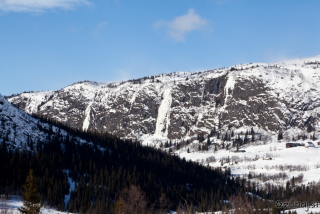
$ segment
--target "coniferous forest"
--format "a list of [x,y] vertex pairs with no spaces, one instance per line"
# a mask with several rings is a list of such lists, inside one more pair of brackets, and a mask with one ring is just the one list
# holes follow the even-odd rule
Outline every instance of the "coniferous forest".
[[[185,200],[198,206],[198,210],[219,209],[220,198],[226,198],[242,186],[234,180],[228,179],[229,171],[222,172],[201,166],[196,163],[184,160],[156,149],[143,146],[138,142],[133,142],[129,140],[123,140],[108,134],[86,133],[81,134],[89,143],[79,143],[76,136],[71,134],[67,136],[54,135],[51,129],[47,130],[48,137],[48,143],[27,141],[23,150],[8,150],[5,138],[1,146],[0,162],[2,163],[0,181],[1,192],[8,194],[20,194],[30,168],[37,179],[38,189],[42,196],[42,200],[45,205],[62,210],[66,209],[71,212],[89,213],[114,213],[115,203],[122,195],[124,191],[133,185],[138,186],[145,195],[146,209],[158,209],[160,197],[166,197],[167,209],[174,209]],[[76,182],[76,188],[71,192],[69,204],[65,204],[65,195],[69,194],[69,178]],[[34,150],[28,150],[26,145]]]
[[[25,144],[24,149],[9,149],[4,138],[0,147],[0,193],[20,195],[23,189],[29,170],[33,169],[42,203],[46,206],[78,213],[125,213],[125,204],[130,204],[136,195],[140,195],[139,205],[134,208],[128,205],[131,213],[140,206],[140,210],[147,213],[164,213],[170,210],[178,210],[182,206],[191,205],[198,211],[222,210],[225,206],[224,201],[235,195],[242,195],[248,191],[270,201],[295,199],[300,200],[312,199],[319,200],[319,186],[294,186],[288,183],[286,187],[268,186],[266,190],[261,190],[252,182],[230,176],[230,170],[213,169],[169,154],[161,150],[143,146],[138,142],[134,142],[130,140],[122,140],[107,133],[103,134],[95,133],[86,133],[73,130],[56,123],[61,128],[69,131],[67,137],[59,133],[54,135],[51,124],[48,129],[43,129],[47,134],[47,142],[33,142],[30,138]],[[70,192],[70,181],[75,182],[75,188]],[[91,143],[80,143],[79,137]]]

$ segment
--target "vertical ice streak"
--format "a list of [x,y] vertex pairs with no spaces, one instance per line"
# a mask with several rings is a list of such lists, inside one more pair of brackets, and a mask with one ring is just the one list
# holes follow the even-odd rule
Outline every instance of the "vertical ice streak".
[[92,98],[92,99],[87,107],[85,111],[85,119],[83,123],[83,131],[86,131],[88,129],[90,122],[90,117],[91,107],[94,101],[94,98]]
[[[160,136],[167,136],[168,134],[168,127],[170,123],[170,109],[172,101],[171,90],[172,89],[165,89],[163,93],[163,99],[160,106],[159,105],[158,114],[156,125],[155,135]],[[165,130],[164,134],[163,131],[163,130]]]

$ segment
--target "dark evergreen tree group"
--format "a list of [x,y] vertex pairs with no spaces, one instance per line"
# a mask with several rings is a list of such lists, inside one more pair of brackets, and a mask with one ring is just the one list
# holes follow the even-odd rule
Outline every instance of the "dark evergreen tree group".
[[[40,204],[62,210],[80,213],[133,213],[133,210],[137,213],[163,213],[169,210],[181,210],[182,207],[195,209],[200,212],[222,210],[226,205],[223,201],[229,199],[235,195],[245,196],[248,191],[269,201],[284,200],[299,200],[320,201],[320,189],[318,185],[297,186],[292,182],[285,187],[268,184],[265,190],[260,189],[255,183],[243,178],[232,178],[229,169],[213,168],[203,166],[193,162],[173,156],[162,150],[143,146],[138,142],[130,140],[122,140],[108,133],[89,133],[73,130],[58,123],[54,125],[69,132],[53,131],[53,123],[43,118],[40,121],[49,122],[50,126],[43,126],[39,122],[39,128],[47,134],[46,142],[36,141],[28,138],[23,148],[12,149],[8,145],[6,136],[0,137],[0,194],[28,194],[24,187],[26,182],[36,185],[41,198]],[[210,136],[219,134],[214,129],[203,146],[207,147],[212,146]],[[240,145],[246,141],[238,136],[233,142]],[[180,144],[169,141],[164,147],[173,145],[177,148]],[[75,188],[71,190],[70,182],[75,182]],[[39,205],[39,198],[35,198],[34,203]],[[255,135],[253,128],[250,134]],[[32,169],[32,180],[29,176]],[[31,188],[31,192],[35,193],[35,189]],[[257,199],[251,197],[251,202]]]
[[[79,135],[89,143],[80,143],[80,138],[74,134],[78,132],[73,130],[73,134],[62,135],[60,131],[54,133],[50,124],[49,129],[43,128],[47,135],[47,142],[34,142],[30,139],[25,143],[23,149],[8,149],[5,137],[2,141],[0,152],[0,160],[1,164],[0,173],[0,193],[11,194],[20,194],[24,191],[23,187],[30,169],[33,170],[42,202],[46,206],[53,207],[59,210],[67,210],[71,212],[88,213],[115,213],[115,204],[123,195],[124,190],[136,185],[145,195],[146,205],[145,209],[154,212],[160,209],[158,205],[159,200],[165,198],[170,202],[170,209],[176,209],[184,198],[195,205],[199,211],[212,210],[217,210],[222,207],[221,199],[227,198],[237,190],[245,188],[240,182],[229,178],[230,170],[223,171],[202,166],[197,163],[189,161],[172,156],[161,150],[143,146],[138,142],[134,142],[130,140],[122,140],[107,133],[103,134],[93,133],[83,133]],[[76,183],[75,189],[70,192],[70,180]],[[70,201],[65,205],[65,197],[70,194]]]

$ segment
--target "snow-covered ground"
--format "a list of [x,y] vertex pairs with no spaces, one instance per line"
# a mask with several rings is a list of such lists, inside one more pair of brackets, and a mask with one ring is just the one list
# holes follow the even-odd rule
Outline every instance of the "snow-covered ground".
[[[21,200],[19,198],[15,198],[6,201],[6,205],[5,206],[4,201],[0,200],[0,211],[6,207],[9,208],[10,214],[20,214],[20,212],[18,210],[23,204]],[[298,214],[304,214],[314,212],[312,213],[319,212],[320,212],[320,207],[310,207],[308,208],[299,208],[289,210],[291,211],[296,211],[297,213]],[[58,211],[53,209],[47,208],[42,208],[41,210],[41,214],[65,214],[69,212],[66,212]],[[212,213],[213,212],[199,213],[197,211],[197,214],[222,214],[221,210],[216,212]],[[284,212],[286,213],[290,212],[288,210]],[[176,212],[171,212],[172,214],[176,214]]]
[[180,157],[214,167],[223,167],[230,168],[232,176],[242,176],[256,173],[256,175],[262,174],[269,175],[279,175],[279,179],[272,177],[266,179],[263,183],[269,183],[284,185],[294,176],[296,178],[303,173],[302,184],[307,184],[313,182],[318,182],[320,178],[320,146],[316,145],[318,143],[307,139],[306,141],[298,141],[302,143],[312,142],[317,146],[313,147],[306,147],[302,146],[290,148],[286,148],[286,143],[274,141],[275,142],[258,145],[248,145],[239,149],[246,151],[236,153],[231,150],[222,149],[215,152],[211,149],[208,151],[194,151],[189,153],[184,149],[176,152]]
[[[208,151],[198,151],[199,144],[199,140],[190,141],[190,144],[175,151],[174,147],[170,147],[174,150],[174,154],[180,157],[197,162],[206,166],[227,168],[231,168],[231,173],[234,177],[241,176],[248,178],[248,174],[259,176],[260,173],[265,176],[264,180],[255,179],[253,175],[252,180],[263,184],[272,183],[270,184],[285,185],[294,176],[296,180],[300,176],[301,180],[295,185],[305,184],[309,184],[313,182],[320,182],[320,145],[318,145],[319,139],[313,140],[309,139],[292,141],[292,140],[285,139],[278,141],[276,134],[270,135],[267,139],[257,140],[253,143],[248,143],[238,149],[246,152],[239,152],[235,153],[236,148],[232,147],[227,150],[221,149],[222,139],[210,138],[212,143]],[[143,145],[159,148],[160,144],[164,145],[169,140],[164,137],[148,135],[142,138]],[[286,148],[286,143],[297,143],[306,144],[311,141],[316,147],[299,146],[291,148]],[[293,133],[286,132],[295,132],[297,137],[298,131],[293,129],[285,132],[284,135],[293,136]],[[269,134],[261,130],[256,131],[266,136]],[[224,144],[232,144],[232,141],[225,141]],[[215,151],[214,144],[218,145],[218,151]],[[201,145],[205,145],[208,139],[205,139]],[[239,130],[245,133],[247,129]],[[162,148],[168,151],[170,148]],[[248,135],[250,141],[252,136]],[[245,135],[240,135],[242,139]],[[172,143],[177,142],[172,140]]]
[[[292,209],[284,211],[285,214],[288,214],[290,210],[292,212],[296,211],[297,213],[298,214],[303,214],[312,213],[310,212],[315,213],[320,213],[320,207],[316,207],[314,208],[308,207],[310,208],[300,208]],[[216,211],[218,212],[196,212],[196,214],[225,214],[227,213],[220,211]],[[230,213],[228,214],[233,214],[233,210],[232,210],[228,212]],[[171,212],[171,214],[178,214],[175,212]]]
[[[21,198],[17,197],[9,197],[9,200],[5,201],[4,200],[0,200],[0,212],[6,208],[11,212],[13,212],[9,214],[20,214],[19,210],[17,209],[20,208],[23,204]],[[41,214],[64,214],[69,212],[65,212],[54,210],[55,209],[46,208],[42,207],[44,208],[41,208]],[[70,212],[69,214],[71,214]]]
[[[289,210],[292,212],[295,211],[298,213],[296,214],[301,214],[312,213],[310,212],[314,213],[317,212],[315,213],[320,213],[320,207],[315,207],[317,208],[301,208],[293,209]],[[289,211],[285,211],[285,213],[289,213]]]
[[[69,177],[68,178],[68,182],[70,186],[69,190],[69,194],[67,195],[65,195],[65,199],[64,200],[66,208],[70,200],[71,194],[71,192],[75,190],[76,188],[76,182],[71,179],[73,178]],[[67,173],[68,173],[68,170],[64,171]]]

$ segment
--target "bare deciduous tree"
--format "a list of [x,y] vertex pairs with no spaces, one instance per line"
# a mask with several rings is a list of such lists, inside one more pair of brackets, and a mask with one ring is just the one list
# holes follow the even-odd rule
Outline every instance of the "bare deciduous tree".
[[125,205],[125,214],[143,214],[147,212],[147,203],[144,192],[138,187],[134,185],[131,185],[130,188],[123,191],[122,195]]
[[269,214],[270,210],[269,209],[265,209],[266,205],[266,204],[263,203],[261,199],[257,198],[254,197],[254,195],[242,194],[238,193],[238,194],[233,196],[229,199],[228,203],[225,203],[225,205],[223,209],[223,213],[244,214]]
[[194,207],[192,202],[188,203],[189,202],[180,195],[183,200],[183,204],[179,204],[179,205],[177,209],[177,214],[194,214],[195,212]]
[[167,198],[166,198],[165,194],[161,194],[160,198],[159,198],[154,207],[156,207],[156,209],[155,213],[158,214],[167,214],[169,210],[169,208],[171,204],[170,200]]

